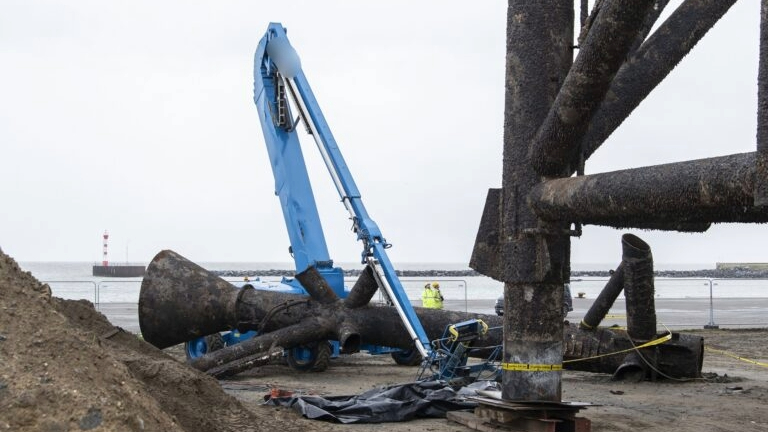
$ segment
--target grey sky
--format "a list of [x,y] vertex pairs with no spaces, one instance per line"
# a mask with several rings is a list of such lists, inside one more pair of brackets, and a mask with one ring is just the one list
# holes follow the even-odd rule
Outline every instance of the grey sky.
[[[465,262],[469,260],[487,189],[501,185],[506,1],[342,2],[69,1],[5,0],[0,7],[0,248],[18,260],[101,260],[101,232],[110,230],[112,260],[148,261],[159,249],[173,249],[195,261],[289,261],[287,237],[252,97],[252,53],[270,21],[282,22],[363,196],[367,209],[391,244],[390,257],[396,262]],[[740,0],[658,89],[587,163],[588,173],[755,150],[759,1]],[[656,262],[710,264],[719,261],[768,261],[768,255],[759,244],[766,227],[722,225],[702,234],[635,232],[652,245]],[[311,142],[307,140],[305,148],[332,257],[339,262],[357,261],[360,251],[345,212]],[[620,231],[587,226],[582,238],[573,240],[574,263],[616,263],[620,258]]]

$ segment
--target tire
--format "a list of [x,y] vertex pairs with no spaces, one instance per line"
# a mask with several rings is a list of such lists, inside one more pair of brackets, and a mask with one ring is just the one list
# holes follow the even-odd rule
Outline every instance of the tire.
[[184,348],[187,359],[192,360],[210,352],[216,351],[222,349],[225,345],[223,338],[220,334],[216,333],[216,334],[206,336],[194,339],[185,343],[185,347]]
[[415,366],[420,365],[422,361],[422,357],[418,350],[414,349],[409,350],[404,350],[393,352],[392,351],[391,356],[398,365],[407,366]]
[[331,354],[331,346],[326,340],[318,343],[314,343],[298,347],[288,350],[287,361],[288,365],[292,368],[299,371],[304,371],[321,372],[326,370],[329,366]]

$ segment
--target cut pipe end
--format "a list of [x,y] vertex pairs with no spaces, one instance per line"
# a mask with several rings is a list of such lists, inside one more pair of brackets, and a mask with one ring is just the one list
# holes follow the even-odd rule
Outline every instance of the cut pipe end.
[[647,258],[651,251],[651,247],[644,241],[638,237],[632,234],[624,234],[622,237],[623,254],[625,258]]

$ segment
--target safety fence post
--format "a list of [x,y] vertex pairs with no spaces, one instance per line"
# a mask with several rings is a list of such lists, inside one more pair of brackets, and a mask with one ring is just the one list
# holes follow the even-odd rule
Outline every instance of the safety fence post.
[[719,326],[715,324],[714,319],[713,295],[713,286],[715,284],[712,278],[708,279],[709,287],[709,301],[710,299],[709,324],[704,325],[704,329],[719,329]]

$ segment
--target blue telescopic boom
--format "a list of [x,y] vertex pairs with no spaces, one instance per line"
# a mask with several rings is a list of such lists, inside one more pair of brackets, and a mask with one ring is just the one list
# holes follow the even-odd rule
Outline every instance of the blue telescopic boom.
[[[285,30],[280,23],[270,23],[267,31],[257,47],[254,68],[254,98],[258,111],[275,179],[275,189],[281,203],[297,271],[301,272],[312,266],[316,267],[334,289],[343,291],[343,275],[341,270],[332,266],[297,133],[298,124],[303,122],[307,131],[314,139],[341,199],[353,222],[353,230],[363,245],[360,262],[371,266],[379,287],[384,290],[395,306],[416,347],[425,359],[429,357],[430,345],[425,332],[385,251],[390,246],[381,233],[378,226],[368,215],[357,187],[303,72],[298,55],[288,41]],[[293,101],[298,115],[294,119],[289,99]]]

